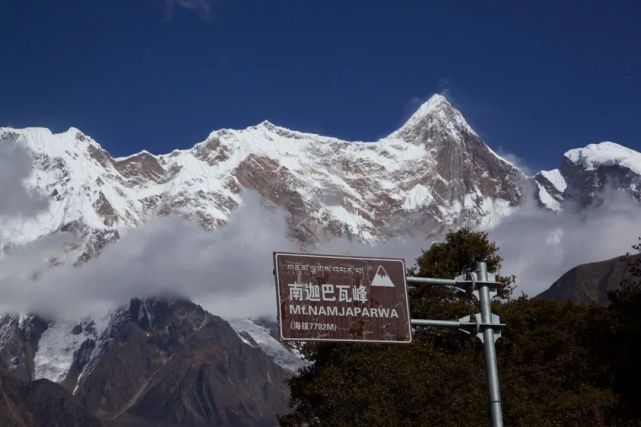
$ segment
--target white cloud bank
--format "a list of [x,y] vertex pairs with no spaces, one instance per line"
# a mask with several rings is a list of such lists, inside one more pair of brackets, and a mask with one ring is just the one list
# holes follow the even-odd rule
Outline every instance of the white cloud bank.
[[[268,314],[265,298],[275,300],[271,251],[276,250],[295,250],[294,245],[285,238],[286,230],[283,213],[279,210],[264,208],[256,196],[250,196],[234,215],[228,225],[214,232],[206,232],[197,226],[175,218],[160,218],[129,232],[117,243],[109,245],[100,256],[79,267],[65,266],[46,268],[46,261],[49,256],[61,250],[69,235],[43,239],[14,250],[0,262],[0,311],[36,312],[55,317],[76,317],[103,311],[137,296],[180,295],[199,301],[205,301],[220,314],[233,315]],[[239,302],[232,306],[228,301]]]
[[[79,267],[66,266],[48,267],[46,261],[60,251],[73,236],[64,234],[42,239],[14,250],[0,262],[0,312],[34,312],[55,318],[76,319],[80,317],[104,312],[135,297],[149,297],[167,295],[184,296],[197,302],[213,313],[226,317],[276,317],[276,297],[272,253],[276,251],[300,251],[300,247],[287,238],[286,213],[280,209],[265,207],[257,194],[249,193],[226,227],[208,233],[197,226],[176,218],[162,218],[130,231],[116,243],[108,245],[100,256]],[[405,257],[411,266],[420,248],[426,246],[424,238],[409,241],[388,243],[374,247],[341,240],[335,240],[315,248],[313,252],[372,256]]]
[[603,260],[623,255],[631,250],[631,246],[641,234],[641,206],[624,193],[619,191],[609,191],[603,195],[603,204],[578,212],[570,206],[560,213],[550,213],[537,208],[533,202],[528,202],[513,215],[505,219],[495,228],[489,232],[489,237],[499,245],[501,255],[504,259],[503,268],[505,274],[515,274],[517,278],[517,294],[523,292],[530,296],[534,296],[545,290],[562,275],[576,265]]

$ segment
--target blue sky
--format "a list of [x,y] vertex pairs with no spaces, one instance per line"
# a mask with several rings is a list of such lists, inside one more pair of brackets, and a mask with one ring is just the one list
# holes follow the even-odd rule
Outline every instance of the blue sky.
[[267,119],[285,127],[355,140],[374,140],[394,130],[433,92],[444,93],[493,149],[517,155],[534,169],[556,167],[564,150],[608,139],[641,151],[641,1],[553,1],[549,2],[467,1],[417,1],[119,0],[0,0],[0,126],[47,126],[58,132],[74,125],[95,138],[114,155],[126,155],[144,148],[157,153],[190,146],[206,137],[211,130],[224,127],[241,128]]

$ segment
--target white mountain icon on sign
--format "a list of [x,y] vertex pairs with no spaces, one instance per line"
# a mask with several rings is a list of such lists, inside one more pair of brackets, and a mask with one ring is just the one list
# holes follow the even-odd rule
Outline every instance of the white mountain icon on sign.
[[379,265],[373,280],[371,284],[372,287],[394,287],[394,283],[391,280],[385,269],[384,269],[382,265]]

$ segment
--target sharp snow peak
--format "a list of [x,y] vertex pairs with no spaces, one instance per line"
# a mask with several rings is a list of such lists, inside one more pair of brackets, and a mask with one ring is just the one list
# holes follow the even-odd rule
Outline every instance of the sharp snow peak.
[[463,131],[475,135],[476,134],[466,121],[461,113],[455,108],[451,104],[442,94],[434,94],[418,108],[414,114],[405,122],[401,128],[391,134],[392,137],[402,135],[430,124],[435,124],[441,128],[445,128],[451,131]]

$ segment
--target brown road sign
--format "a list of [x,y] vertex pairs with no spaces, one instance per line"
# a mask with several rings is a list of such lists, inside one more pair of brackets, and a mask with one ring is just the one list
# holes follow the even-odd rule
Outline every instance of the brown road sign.
[[281,253],[275,252],[274,259],[281,336],[284,340],[319,341],[342,341],[407,343],[411,342],[411,331],[404,260],[398,259]]

